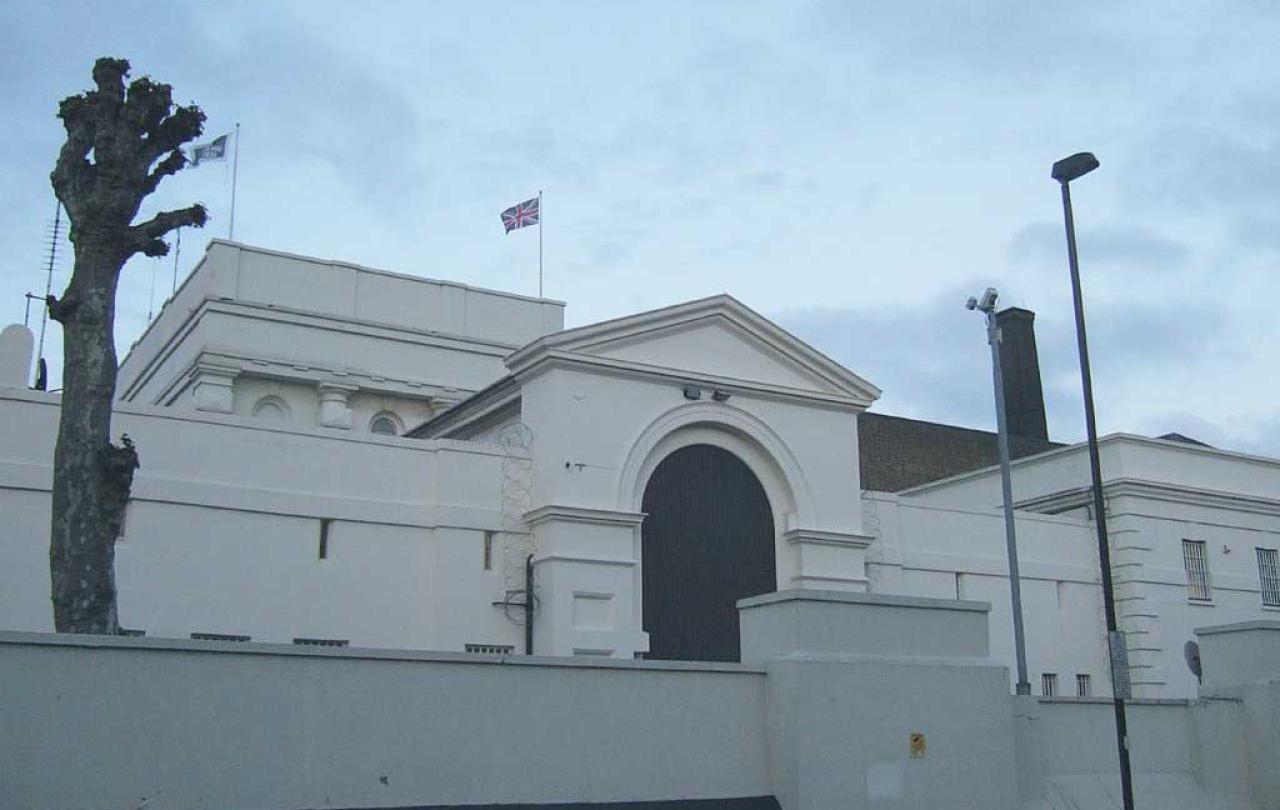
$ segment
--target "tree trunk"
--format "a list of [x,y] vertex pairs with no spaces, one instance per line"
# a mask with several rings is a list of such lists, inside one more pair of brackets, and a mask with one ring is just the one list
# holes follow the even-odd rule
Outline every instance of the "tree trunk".
[[64,299],[76,301],[74,310],[64,315],[64,360],[62,406],[54,463],[56,471],[52,495],[52,522],[50,561],[55,628],[57,632],[112,634],[118,632],[114,575],[114,544],[121,528],[137,457],[130,442],[121,448],[110,445],[111,414],[116,382],[117,364],[112,331],[116,285],[122,262],[117,251],[76,245],[76,274]]
[[125,59],[97,59],[92,72],[96,89],[62,100],[58,111],[67,133],[50,181],[70,220],[70,238],[75,246],[75,268],[62,300],[48,296],[48,312],[64,329],[63,393],[53,475],[50,548],[51,592],[56,632],[112,634],[118,633],[113,548],[122,528],[138,454],[126,435],[120,448],[110,444],[117,366],[114,344],[114,308],[119,275],[126,261],[137,252],[156,258],[169,252],[163,237],[178,226],[203,226],[207,214],[201,205],[159,213],[143,223],[132,224],[143,201],[162,180],[188,165],[180,147],[201,133],[205,114],[195,105],[174,108],[171,87],[143,77],[123,86],[130,67]]

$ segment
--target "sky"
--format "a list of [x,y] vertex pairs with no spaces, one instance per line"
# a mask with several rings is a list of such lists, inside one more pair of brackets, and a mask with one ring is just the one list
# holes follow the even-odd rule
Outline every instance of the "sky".
[[[0,5],[0,101],[7,118],[6,158],[0,165],[0,321],[22,322],[26,291],[43,294],[49,229],[57,206],[47,178],[64,135],[55,114],[59,99],[89,89],[94,58],[119,56],[207,112],[206,138],[241,128],[234,238],[252,245],[527,294],[537,293],[539,233],[532,227],[504,236],[499,211],[542,191],[546,295],[566,302],[570,327],[727,291],[884,390],[875,411],[992,430],[990,354],[981,315],[964,310],[964,300],[994,285],[1003,304],[1034,310],[1051,438],[1078,442],[1084,423],[1060,195],[1051,163],[1077,151],[1095,152],[1102,167],[1072,184],[1099,430],[1154,435],[1177,431],[1225,449],[1280,457],[1280,82],[1280,8],[1269,2],[1141,3],[914,2],[364,3],[10,2]],[[212,214],[204,232],[184,231],[176,273],[189,273],[210,239],[230,233],[231,163],[208,163],[171,177],[144,205],[140,217],[200,200]],[[174,287],[172,258],[130,260],[121,278],[115,335],[122,356]],[[45,346],[55,388],[60,371],[61,331],[50,323]],[[54,277],[55,295],[65,286],[73,264],[64,241]]]

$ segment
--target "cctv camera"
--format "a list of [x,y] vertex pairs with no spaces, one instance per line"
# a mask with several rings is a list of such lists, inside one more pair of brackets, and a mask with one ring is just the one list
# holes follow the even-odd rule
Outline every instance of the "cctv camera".
[[976,307],[983,312],[991,312],[995,309],[998,293],[995,288],[987,288]]

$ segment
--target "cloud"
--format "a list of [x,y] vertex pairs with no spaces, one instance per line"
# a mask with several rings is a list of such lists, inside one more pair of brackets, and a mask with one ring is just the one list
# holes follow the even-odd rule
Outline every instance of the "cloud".
[[[1163,236],[1145,228],[1107,224],[1077,231],[1077,239],[1083,253],[1087,245],[1087,258],[1092,263],[1113,263],[1139,269],[1174,270],[1186,267],[1190,258],[1190,251],[1186,243]],[[1033,222],[1019,229],[1009,241],[1008,252],[1010,259],[1018,263],[1059,266],[1065,262],[1066,250],[1065,236],[1062,223]]]

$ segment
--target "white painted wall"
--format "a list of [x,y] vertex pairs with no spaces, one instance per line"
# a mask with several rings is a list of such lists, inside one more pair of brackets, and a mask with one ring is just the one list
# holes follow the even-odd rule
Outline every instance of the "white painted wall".
[[708,664],[694,665],[466,656],[365,650],[328,650],[219,643],[0,635],[0,806],[86,810],[105,807],[193,808],[391,807],[529,802],[601,802],[655,799],[761,796],[770,793],[764,725],[764,675],[758,668]]
[[[1280,549],[1280,461],[1208,449],[1181,443],[1119,434],[1103,438],[1100,445],[1108,528],[1119,623],[1128,641],[1131,679],[1136,695],[1148,697],[1183,697],[1195,694],[1196,679],[1185,663],[1184,647],[1199,626],[1280,616],[1280,607],[1263,605],[1256,548]],[[1093,536],[1087,451],[1082,445],[1015,461],[1012,468],[1015,501],[1025,510],[1058,512],[1060,517],[1078,516]],[[999,506],[1000,490],[998,470],[991,468],[909,490],[903,500],[933,507]],[[1182,549],[1183,539],[1205,542],[1213,598],[1207,602],[1190,599]],[[1082,553],[1075,559],[1097,572],[1096,539],[1076,546]]]
[[[1037,810],[1118,807],[1112,709],[1106,701],[1048,700],[1008,696],[1002,667],[987,657],[984,604],[799,589],[742,601],[743,649],[757,664],[694,664],[511,657],[0,632],[0,806],[45,807],[383,807],[495,803],[594,802],[776,796],[784,810],[897,807],[937,810]],[[1127,707],[1138,806],[1182,810],[1275,810],[1273,754],[1280,740],[1275,718],[1276,661],[1259,672],[1251,661],[1216,661],[1218,673],[1250,673],[1244,687],[1223,683],[1202,701],[1137,701]],[[1228,657],[1280,628],[1219,628],[1205,652]]]
[[[507,591],[500,568],[483,570],[484,533],[502,528],[499,491],[501,453],[483,444],[389,438],[312,428],[268,426],[257,420],[121,404],[113,428],[136,441],[141,462],[116,555],[121,625],[154,636],[185,637],[192,632],[243,634],[262,641],[289,642],[295,637],[343,638],[355,645],[462,651],[466,643],[521,645],[522,631],[493,606]],[[0,502],[4,515],[0,627],[21,630],[51,630],[47,547],[52,450],[58,412],[56,395],[0,389],[0,420],[6,435],[0,446]],[[319,559],[320,520],[331,520],[326,559]]]
[[200,378],[199,365],[224,373],[237,401],[250,397],[266,382],[305,387],[327,382],[353,387],[365,397],[394,398],[403,412],[400,419],[409,427],[503,375],[502,358],[523,344],[563,327],[563,303],[286,254],[214,239],[201,262],[121,363],[118,395],[123,401],[191,407],[232,413],[229,403],[212,403],[193,389]]
[[[867,551],[869,576],[873,592],[950,599],[976,599],[990,603],[990,654],[1009,669],[1011,684],[1016,680],[1012,615],[1002,511],[994,509],[972,509],[928,505],[907,497],[871,492],[863,493],[865,531],[877,538]],[[1028,670],[1033,694],[1042,694],[1042,674],[1057,673],[1060,694],[1076,695],[1076,674],[1088,674],[1093,695],[1111,694],[1100,586],[1091,525],[1079,519],[1018,512],[1016,518]]]

